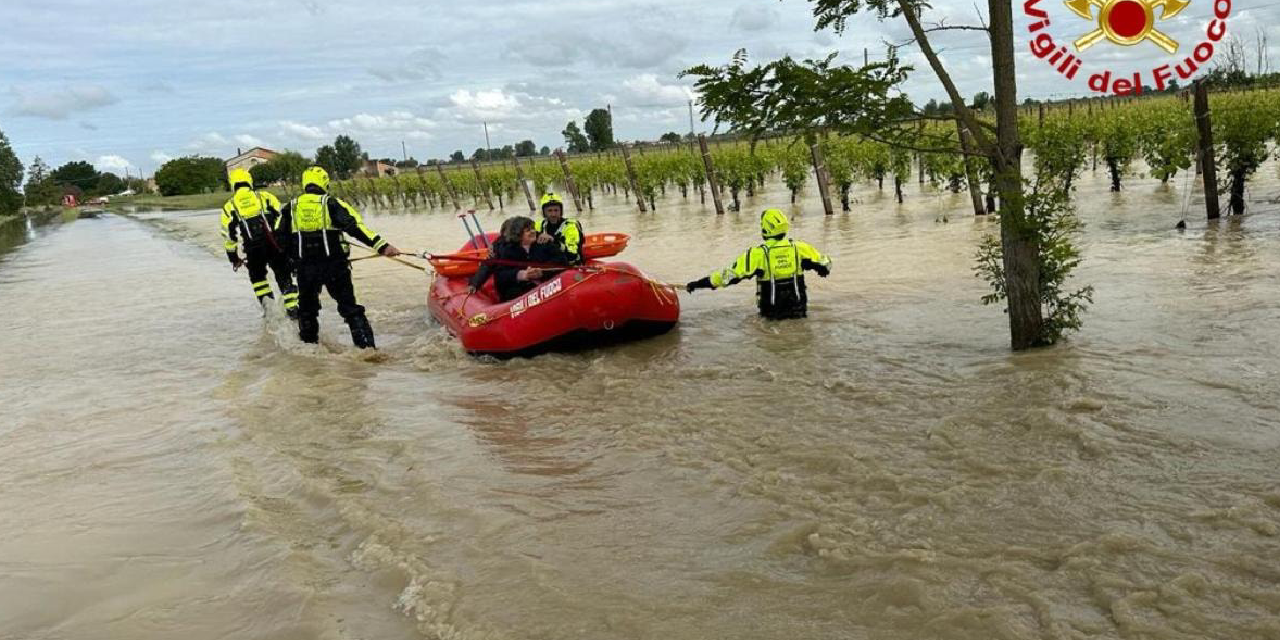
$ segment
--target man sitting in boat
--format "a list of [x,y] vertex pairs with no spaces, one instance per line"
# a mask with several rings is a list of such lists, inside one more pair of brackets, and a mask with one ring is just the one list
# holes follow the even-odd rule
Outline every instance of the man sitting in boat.
[[537,240],[539,245],[555,243],[568,259],[570,264],[581,264],[583,260],[582,249],[583,231],[579,221],[564,218],[564,204],[562,199],[554,193],[547,193],[541,200],[543,220],[537,221],[535,228],[538,235]]
[[812,270],[825,278],[830,272],[831,260],[807,243],[788,239],[789,221],[785,214],[776,208],[763,211],[761,219],[761,227],[764,243],[751,248],[737,258],[730,267],[713,273],[709,276],[686,284],[686,290],[691,293],[698,289],[717,289],[729,286],[750,278],[757,278],[757,302],[761,316],[770,319],[804,318],[807,314],[807,295],[804,274],[804,270]]
[[470,281],[470,292],[474,293],[485,285],[491,275],[494,279],[495,287],[500,301],[505,302],[517,298],[531,290],[548,275],[547,270],[529,264],[568,264],[569,260],[557,243],[537,244],[538,234],[534,221],[528,217],[517,216],[508,219],[502,225],[499,239],[493,245],[490,258],[498,262],[484,262]]

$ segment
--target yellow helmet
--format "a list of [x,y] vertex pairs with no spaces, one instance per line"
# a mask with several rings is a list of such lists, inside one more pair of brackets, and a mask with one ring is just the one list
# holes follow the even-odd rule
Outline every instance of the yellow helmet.
[[302,186],[304,190],[309,186],[314,185],[323,191],[327,192],[330,184],[330,178],[327,172],[324,168],[317,166],[311,166],[304,171],[302,177]]
[[767,238],[778,237],[786,235],[789,231],[790,225],[789,220],[785,214],[779,209],[768,209],[763,212],[761,220],[761,225],[762,235]]
[[253,178],[250,172],[242,168],[238,168],[228,171],[228,183],[234,190],[237,185],[243,183],[248,185],[251,189],[254,183]]
[[545,210],[550,205],[559,205],[563,210],[564,206],[564,202],[556,193],[549,192],[541,198],[540,209]]

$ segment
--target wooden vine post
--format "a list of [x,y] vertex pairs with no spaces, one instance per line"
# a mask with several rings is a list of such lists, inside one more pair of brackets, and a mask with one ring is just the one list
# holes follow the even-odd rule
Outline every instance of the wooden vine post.
[[829,180],[822,152],[818,144],[814,142],[810,147],[817,182],[825,214],[829,216],[834,215],[834,209],[831,201]]
[[523,170],[519,162],[518,158],[513,158],[513,163],[518,181],[521,186],[531,212],[537,212],[537,207],[535,201],[531,192]]
[[625,164],[631,189],[636,196],[636,200],[640,212],[643,213],[647,212],[647,207],[642,193],[640,192],[639,185],[631,157],[626,145],[621,145],[621,151]]
[[575,207],[576,212],[580,214],[582,211],[582,206],[580,197],[565,156],[561,150],[557,150],[555,154],[559,161],[566,182],[566,186],[572,197]]
[[1206,211],[1208,220],[1219,219],[1220,213],[1216,168],[1208,99],[1206,86],[1198,79],[1195,83],[1194,115],[1199,133],[1199,163],[1203,177]]
[[449,197],[456,211],[462,211],[458,201],[457,196],[451,184],[448,180],[441,164],[435,164],[436,167],[443,186]]
[[724,215],[725,212],[717,180],[711,155],[704,135],[699,134],[698,139],[706,174],[707,183],[712,195],[715,209],[717,215]]
[[488,189],[481,173],[477,159],[473,158],[471,162],[477,182],[477,186],[479,191],[483,196],[490,211],[495,209]]

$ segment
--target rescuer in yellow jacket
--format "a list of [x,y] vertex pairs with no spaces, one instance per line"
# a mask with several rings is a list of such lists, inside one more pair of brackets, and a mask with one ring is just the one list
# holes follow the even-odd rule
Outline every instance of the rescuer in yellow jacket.
[[541,244],[556,243],[564,254],[570,264],[579,264],[583,263],[582,244],[584,235],[579,221],[564,218],[564,204],[562,199],[554,193],[548,193],[541,198],[541,207],[543,218],[535,223],[535,230],[539,235],[537,242]]
[[[234,169],[228,172],[228,182],[232,186],[233,196],[224,205],[221,218],[221,227],[226,254],[234,269],[247,265],[249,278],[259,302],[265,304],[265,300],[274,297],[267,275],[268,266],[273,273],[283,298],[285,308],[291,318],[296,318],[298,293],[293,283],[290,264],[273,235],[273,229],[281,208],[278,200],[271,192],[254,190],[252,174],[243,169]],[[245,256],[241,258],[237,250],[242,244]]]
[[745,279],[757,278],[757,301],[761,315],[770,319],[804,318],[807,314],[807,293],[803,271],[812,270],[825,278],[830,272],[831,260],[807,243],[786,238],[790,228],[789,220],[783,212],[777,209],[769,209],[762,212],[761,229],[764,240],[763,244],[751,248],[737,258],[728,268],[714,272],[709,276],[686,284],[686,290],[690,293],[702,288],[717,289],[735,284]]
[[348,258],[349,246],[344,235],[349,235],[383,255],[391,257],[401,255],[400,251],[367,227],[356,210],[340,199],[327,194],[330,180],[324,168],[312,166],[303,172],[302,182],[304,193],[283,207],[276,226],[276,237],[294,265],[298,280],[299,294],[299,337],[305,343],[318,343],[320,302],[319,293],[323,286],[337,303],[339,313],[349,326],[354,344],[361,349],[375,347],[374,335],[365,314],[365,309],[357,303]]

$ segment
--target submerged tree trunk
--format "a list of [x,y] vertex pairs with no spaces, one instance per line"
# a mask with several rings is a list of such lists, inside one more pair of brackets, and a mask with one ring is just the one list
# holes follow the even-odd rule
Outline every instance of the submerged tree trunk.
[[1106,162],[1112,182],[1110,190],[1113,192],[1119,192],[1121,189],[1121,178],[1118,164],[1114,158],[1107,158]]
[[904,198],[902,188],[902,181],[900,177],[895,173],[894,180],[895,195],[899,204],[903,204]]
[[925,57],[945,88],[965,127],[974,137],[979,150],[990,157],[994,171],[993,184],[1000,198],[1000,216],[1003,266],[1012,349],[1023,350],[1043,345],[1044,325],[1040,278],[1041,256],[1036,231],[1026,216],[1021,165],[1022,146],[1019,138],[1012,5],[1008,0],[988,0],[989,14],[988,28],[991,47],[996,121],[996,140],[992,140],[971,110],[964,106],[964,100],[930,43],[917,13],[919,8],[905,0],[899,0],[899,5]]
[[993,157],[996,170],[995,180],[1000,200],[1001,229],[1006,288],[1012,347],[1017,351],[1043,345],[1044,318],[1041,297],[1040,269],[1042,260],[1037,236],[1027,218],[1022,178],[1021,160],[1022,146],[1019,138],[1012,5],[1008,0],[988,0],[990,19],[989,23],[994,77],[994,99],[997,123],[997,152]]

